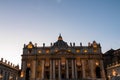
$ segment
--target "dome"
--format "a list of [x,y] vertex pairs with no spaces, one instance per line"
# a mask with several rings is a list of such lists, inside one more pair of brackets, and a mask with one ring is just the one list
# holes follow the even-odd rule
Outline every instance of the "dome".
[[68,47],[68,46],[67,42],[63,41],[61,34],[60,34],[58,38],[58,41],[54,43],[53,47],[64,48]]

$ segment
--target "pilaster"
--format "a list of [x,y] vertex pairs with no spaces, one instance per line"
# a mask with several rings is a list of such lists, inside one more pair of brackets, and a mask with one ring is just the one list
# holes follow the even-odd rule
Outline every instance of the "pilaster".
[[100,65],[101,71],[101,75],[103,79],[104,80],[106,80],[105,75],[104,66],[103,68],[104,64],[103,66],[103,60],[100,60]]
[[61,66],[60,61],[62,60],[59,60],[58,65],[58,70],[59,80],[61,80]]
[[52,60],[50,60],[50,80],[52,80],[52,73],[53,75],[52,70]]
[[5,78],[5,71],[3,69],[3,76],[2,80],[6,79]]
[[53,60],[53,79],[55,79],[55,60]]
[[74,67],[75,65],[75,77],[77,80],[77,71],[76,60],[73,62],[75,62]]
[[69,79],[69,75],[68,77],[69,74],[68,67],[68,60],[66,58],[66,78]]
[[93,61],[94,60],[90,60],[89,64],[90,66],[90,70],[91,78],[95,78],[95,65]]
[[9,80],[9,73],[7,71],[6,75],[6,79]]
[[41,73],[42,79],[44,79],[44,63],[45,63],[43,59],[42,62],[42,75]]
[[75,74],[74,69],[74,63],[72,59],[72,77],[74,80],[74,72]]
[[36,77],[36,61],[34,59],[32,62],[32,71],[31,78],[34,80]]
[[85,78],[85,62],[86,61],[82,60],[82,70],[83,78]]

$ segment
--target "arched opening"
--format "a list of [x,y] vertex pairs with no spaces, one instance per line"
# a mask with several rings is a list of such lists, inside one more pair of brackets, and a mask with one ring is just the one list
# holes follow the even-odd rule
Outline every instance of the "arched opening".
[[64,79],[65,79],[65,73],[62,73],[61,78]]
[[72,72],[69,72],[69,79],[72,79]]
[[45,71],[45,79],[50,79],[50,76],[49,73],[50,75],[49,71]]
[[77,75],[78,79],[81,79],[82,77],[82,71],[77,71]]
[[61,77],[62,79],[66,79],[66,78],[65,75],[66,77],[65,70],[62,70],[61,73]]
[[101,74],[100,67],[98,65],[96,68],[96,76],[97,78],[101,78]]
[[56,71],[55,78],[58,79],[58,73]]
[[83,66],[79,65],[77,67],[77,78],[80,79],[82,78],[82,67]]
[[30,68],[27,68],[26,71],[26,75],[25,80],[30,80],[30,70],[31,72]]

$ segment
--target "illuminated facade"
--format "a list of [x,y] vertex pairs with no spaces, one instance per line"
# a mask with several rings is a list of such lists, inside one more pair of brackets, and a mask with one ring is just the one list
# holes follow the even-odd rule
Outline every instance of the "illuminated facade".
[[19,72],[19,66],[18,65],[16,66],[13,64],[9,62],[6,61],[8,60],[3,61],[3,58],[1,58],[0,63],[0,80],[18,80],[19,76],[18,74]]
[[107,74],[108,80],[112,80],[111,79],[114,78],[113,80],[117,80],[116,78],[119,77],[119,79],[118,80],[119,80],[120,78],[120,63],[116,62],[116,63],[111,64],[107,66]]
[[88,80],[86,79],[94,80],[98,80],[96,79],[102,80],[106,80],[103,66],[103,59],[102,55],[101,48],[100,44],[99,44],[94,41],[92,42],[94,43],[88,43],[88,46],[82,46],[82,44],[81,42],[79,46],[74,45],[76,44],[75,43],[68,45],[67,42],[64,42],[61,35],[59,35],[58,39],[55,43],[51,43],[51,45],[49,46],[45,46],[44,42],[42,47],[38,46],[37,45],[35,42],[35,46],[32,42],[28,43],[30,44],[24,45],[22,57],[21,74],[21,78],[22,76],[23,80],[81,80],[83,79]]
[[106,73],[108,80],[112,80],[111,79],[114,78],[113,80],[116,80],[114,79],[118,80],[116,78],[119,78],[120,80],[120,49],[114,50],[112,49],[108,51],[104,54],[104,61],[106,72]]

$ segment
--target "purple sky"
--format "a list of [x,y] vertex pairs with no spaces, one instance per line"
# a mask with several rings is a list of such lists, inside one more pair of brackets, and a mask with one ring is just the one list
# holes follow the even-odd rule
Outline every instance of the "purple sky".
[[0,0],[0,52],[0,58],[2,57],[16,64],[20,64],[21,62],[21,58],[22,50],[24,43],[28,44],[30,40],[34,43],[37,43],[40,47],[44,43],[49,46],[51,42],[55,42],[56,41],[59,34],[60,33],[62,34],[64,41],[68,42],[68,44],[71,42],[75,42],[77,46],[81,42],[85,45],[86,45],[94,40],[96,40],[96,42],[101,43],[103,53],[112,48],[116,49],[120,48],[120,35],[119,37],[120,29],[120,0]]

